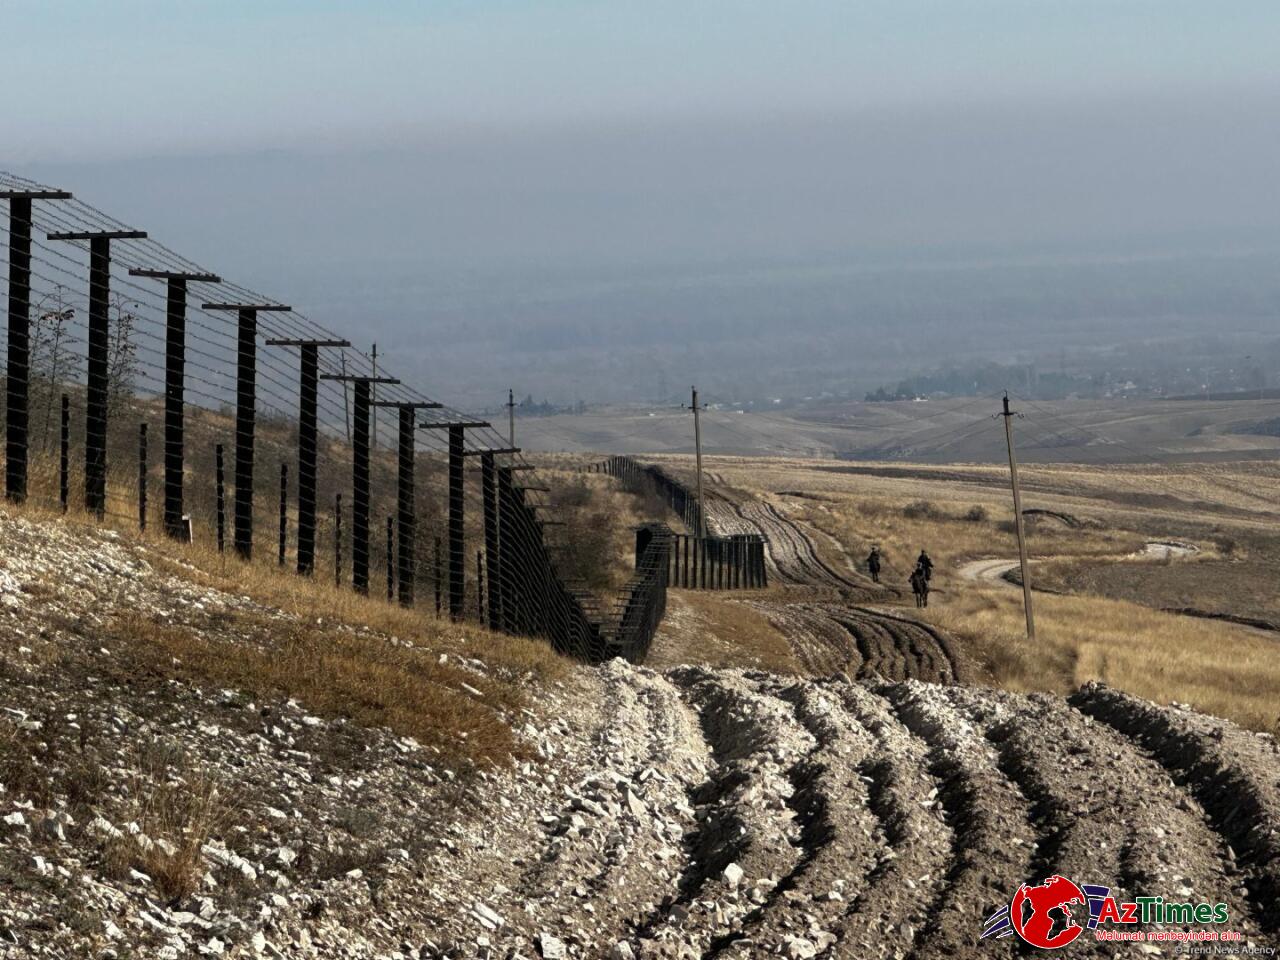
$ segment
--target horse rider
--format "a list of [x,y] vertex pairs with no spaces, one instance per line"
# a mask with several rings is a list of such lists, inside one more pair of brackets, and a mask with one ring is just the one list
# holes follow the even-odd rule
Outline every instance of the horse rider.
[[917,567],[922,573],[926,583],[930,581],[933,567],[933,563],[926,551],[922,548],[916,563]]
[[880,583],[881,557],[878,546],[873,546],[866,560],[867,568],[874,583]]
[[909,581],[917,607],[928,607],[929,580],[924,567],[917,565],[910,576]]

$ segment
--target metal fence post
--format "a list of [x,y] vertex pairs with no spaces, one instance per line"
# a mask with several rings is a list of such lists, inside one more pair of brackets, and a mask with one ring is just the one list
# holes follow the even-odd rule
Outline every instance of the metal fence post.
[[320,339],[272,338],[265,341],[267,346],[297,347],[300,351],[299,411],[298,416],[298,466],[297,471],[298,505],[297,571],[300,575],[309,576],[314,572],[317,499],[316,489],[318,396],[318,364],[320,347],[344,348],[351,345],[348,340]]
[[15,502],[23,502],[27,493],[30,357],[30,277],[33,200],[71,199],[71,193],[57,190],[0,191],[0,198],[9,200],[7,368],[5,429],[6,433],[6,497]]
[[394,544],[394,519],[388,515],[386,527],[386,598],[389,604],[394,598],[394,581],[395,567]]
[[105,230],[48,233],[49,240],[88,241],[90,246],[88,329],[88,349],[86,377],[85,509],[100,519],[104,516],[106,507],[107,433],[109,373],[110,252],[112,239],[145,239],[147,235],[144,231],[106,231]]
[[488,592],[488,615],[487,622],[490,629],[495,631],[500,628],[502,599],[500,578],[495,574],[495,567],[500,565],[496,481],[494,455],[491,451],[481,454],[483,516]]
[[288,312],[291,308],[281,304],[205,303],[202,308],[206,310],[232,311],[238,314],[237,346],[235,466],[234,545],[237,553],[246,560],[251,559],[253,539],[253,490],[256,411],[256,378],[257,316],[260,311]]
[[166,280],[166,315],[164,419],[164,490],[163,527],[166,534],[175,539],[186,540],[190,532],[183,521],[184,509],[184,455],[185,449],[184,422],[187,286],[190,281],[218,283],[222,280],[215,274],[172,271],[160,269],[132,268],[129,272],[131,276]]
[[224,449],[222,444],[217,444],[215,450],[216,520],[216,527],[217,549],[220,554],[224,552],[225,546],[225,499],[224,476]]
[[463,455],[465,447],[463,426],[451,426],[448,431],[449,443],[448,463],[449,485],[448,508],[449,564],[449,612],[452,620],[462,620],[465,593],[464,572],[464,492]]
[[371,428],[376,430],[376,419],[373,415],[373,384],[399,384],[398,379],[387,377],[323,374],[320,379],[351,382],[354,386],[352,449],[352,584],[356,592],[367,595],[369,590],[371,485],[370,474]]
[[60,452],[59,470],[60,488],[60,503],[63,514],[67,512],[69,507],[69,490],[70,486],[69,473],[70,421],[70,402],[67,394],[61,394]]
[[342,495],[339,491],[335,496],[334,532],[335,542],[335,567],[334,571],[336,588],[341,586],[342,558]]
[[139,426],[138,469],[138,515],[140,532],[146,532],[147,500],[147,424],[143,421]]
[[287,536],[287,512],[288,468],[287,464],[282,462],[280,466],[278,517],[278,566],[284,567],[286,558]]

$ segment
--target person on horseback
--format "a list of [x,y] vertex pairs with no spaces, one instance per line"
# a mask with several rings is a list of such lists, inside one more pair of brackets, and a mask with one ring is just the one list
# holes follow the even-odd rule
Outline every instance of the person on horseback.
[[917,607],[927,607],[929,588],[928,577],[922,565],[917,565],[910,577],[909,581]]
[[922,572],[925,582],[928,583],[931,579],[933,563],[926,551],[922,548],[921,552],[917,560],[917,569]]
[[874,583],[880,583],[881,557],[878,545],[873,545],[871,551],[866,560],[867,568]]

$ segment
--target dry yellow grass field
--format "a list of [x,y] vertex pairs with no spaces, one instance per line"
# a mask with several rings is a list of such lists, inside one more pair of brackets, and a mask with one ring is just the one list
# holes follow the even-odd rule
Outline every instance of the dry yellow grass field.
[[[765,497],[815,532],[814,547],[834,566],[860,561],[875,542],[889,557],[883,578],[903,587],[917,552],[926,547],[935,562],[935,591],[923,616],[959,637],[987,683],[1015,690],[1063,692],[1093,678],[1159,702],[1184,702],[1259,730],[1280,731],[1280,635],[1236,624],[1163,612],[1161,606],[1203,606],[1254,613],[1277,601],[1274,575],[1280,555],[1280,467],[1273,463],[1179,464],[1165,468],[1061,465],[1024,467],[1024,507],[1060,511],[1080,520],[1078,529],[1047,519],[1028,525],[1033,577],[1074,566],[1092,570],[1094,583],[1126,582],[1124,595],[1034,593],[1037,641],[1027,642],[1020,591],[1004,580],[968,580],[958,573],[966,561],[1018,557],[1006,468],[988,465],[917,466],[712,457],[705,465],[715,487],[732,497]],[[1197,547],[1194,556],[1156,563],[1134,556],[1148,540],[1171,539]],[[662,459],[676,473],[692,471],[687,458]]]

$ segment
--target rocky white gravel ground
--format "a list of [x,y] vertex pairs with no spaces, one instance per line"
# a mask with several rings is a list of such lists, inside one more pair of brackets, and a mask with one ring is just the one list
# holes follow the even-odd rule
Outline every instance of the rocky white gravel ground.
[[[432,750],[383,730],[316,716],[302,703],[255,701],[240,690],[201,689],[161,675],[128,676],[111,667],[116,653],[94,633],[114,609],[140,609],[234,634],[238,618],[286,615],[156,570],[145,552],[109,535],[0,516],[0,953],[17,958],[148,957],[610,958],[986,956],[1016,953],[1012,940],[978,944],[982,921],[1022,883],[1059,870],[1078,880],[1229,903],[1233,927],[1274,946],[1280,923],[1280,753],[1272,739],[1178,708],[1158,707],[1094,685],[1067,700],[909,681],[781,678],[763,673],[683,667],[660,673],[615,661],[534,693],[528,713],[507,718],[532,759],[487,769],[449,770]],[[226,809],[200,848],[195,889],[173,897],[137,865],[176,838],[149,835],[158,795],[186,801],[208,794],[212,782]],[[481,654],[466,665],[480,677],[488,672]]]

